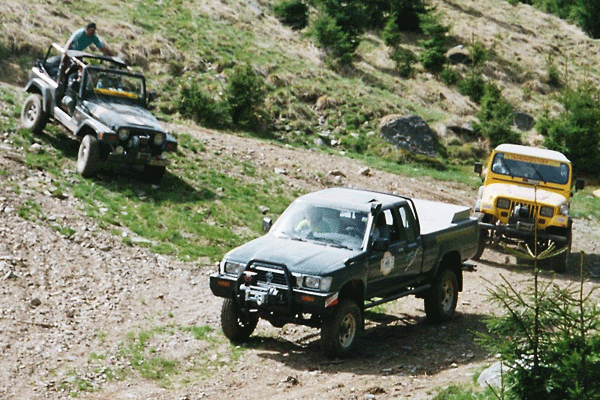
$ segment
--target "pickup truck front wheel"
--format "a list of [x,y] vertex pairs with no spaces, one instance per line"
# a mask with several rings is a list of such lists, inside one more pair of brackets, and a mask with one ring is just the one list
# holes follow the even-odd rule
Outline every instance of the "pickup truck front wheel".
[[80,145],[78,154],[77,165],[77,171],[84,177],[88,178],[93,176],[97,171],[100,161],[100,150],[98,141],[94,135],[88,134],[83,139]]
[[223,332],[227,338],[233,342],[243,342],[247,340],[254,330],[258,322],[258,314],[244,313],[234,299],[224,299],[221,310],[221,325]]
[[35,134],[40,134],[43,130],[49,118],[49,114],[43,111],[43,103],[42,98],[39,94],[35,93],[27,97],[22,108],[21,118],[23,127],[31,130]]
[[354,301],[347,299],[342,299],[331,316],[325,319],[321,328],[321,342],[323,353],[328,357],[333,358],[338,357],[343,358],[348,356],[351,352],[357,340],[362,327],[362,321],[361,312],[358,306]]
[[427,318],[430,322],[437,323],[448,321],[454,314],[458,298],[458,285],[456,276],[454,272],[448,269],[443,269],[435,278],[429,293],[425,298],[425,310]]

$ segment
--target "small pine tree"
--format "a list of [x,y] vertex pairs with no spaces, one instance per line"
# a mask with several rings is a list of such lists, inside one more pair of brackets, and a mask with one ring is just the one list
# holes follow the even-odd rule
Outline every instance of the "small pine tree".
[[422,16],[422,20],[420,26],[422,30],[429,38],[420,42],[424,49],[423,53],[420,55],[419,60],[425,69],[434,72],[438,72],[442,70],[446,61],[445,53],[447,49],[447,39],[446,35],[450,29],[446,26],[443,26],[439,21],[439,16],[433,13],[429,13]]
[[276,17],[284,24],[289,26],[294,30],[300,30],[304,28],[308,25],[309,15],[308,10],[309,12],[308,6],[301,0],[284,0],[273,7],[273,11]]

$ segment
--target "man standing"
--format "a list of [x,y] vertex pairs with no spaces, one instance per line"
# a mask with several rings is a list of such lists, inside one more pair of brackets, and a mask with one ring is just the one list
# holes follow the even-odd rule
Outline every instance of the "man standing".
[[85,28],[81,28],[73,32],[66,45],[66,50],[77,50],[82,51],[86,48],[92,43],[104,54],[108,56],[113,56],[113,54],[104,43],[100,39],[96,34],[96,24],[93,22],[89,22]]

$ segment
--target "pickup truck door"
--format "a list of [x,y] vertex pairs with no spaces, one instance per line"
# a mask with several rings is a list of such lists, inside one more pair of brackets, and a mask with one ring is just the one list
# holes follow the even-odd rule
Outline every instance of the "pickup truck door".
[[412,235],[409,240],[405,227],[401,219],[402,213],[396,208],[382,210],[376,218],[371,235],[372,242],[380,238],[388,238],[390,247],[384,251],[373,249],[370,254],[367,269],[367,287],[366,294],[368,298],[377,297],[383,297],[388,293],[400,288],[402,283],[410,279],[420,272],[419,252],[420,242],[416,239],[416,235]]

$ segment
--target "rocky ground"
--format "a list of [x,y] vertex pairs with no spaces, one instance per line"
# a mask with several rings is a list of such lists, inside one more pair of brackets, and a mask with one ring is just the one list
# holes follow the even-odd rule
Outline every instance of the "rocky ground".
[[[52,195],[52,176],[44,170],[30,170],[23,161],[25,154],[11,145],[12,132],[0,132],[0,387],[1,399],[55,399],[75,397],[85,399],[234,399],[379,399],[396,398],[427,399],[447,385],[473,382],[471,378],[494,359],[474,341],[476,332],[485,331],[485,317],[499,310],[487,300],[488,290],[505,278],[518,289],[528,285],[532,277],[530,268],[517,266],[513,257],[488,249],[474,271],[466,273],[464,291],[460,294],[456,317],[449,323],[438,326],[425,323],[422,300],[411,298],[400,299],[369,314],[366,329],[354,357],[344,361],[327,359],[320,355],[317,330],[289,325],[279,330],[262,321],[247,346],[233,349],[221,334],[219,324],[220,300],[210,294],[207,277],[216,267],[198,262],[186,262],[149,252],[147,248],[129,245],[87,217],[72,194]],[[470,205],[475,201],[475,190],[459,184],[403,177],[373,170],[367,173],[362,165],[347,158],[288,148],[192,127],[176,127],[203,140],[207,156],[225,155],[246,160],[251,154],[257,168],[280,172],[286,185],[312,190],[331,185],[350,185],[400,193],[416,197]],[[585,251],[586,289],[598,286],[599,251],[598,220],[582,219],[575,222],[573,252]],[[178,366],[171,372],[165,365],[163,376],[151,378],[136,364],[141,353],[145,359],[173,360]],[[43,218],[34,223],[19,216],[19,207],[33,200],[40,205]],[[568,273],[553,278],[558,285],[578,282],[578,257],[573,257]],[[64,225],[75,228],[75,234],[67,238],[54,227]],[[206,336],[195,336],[193,326],[207,330]]]

